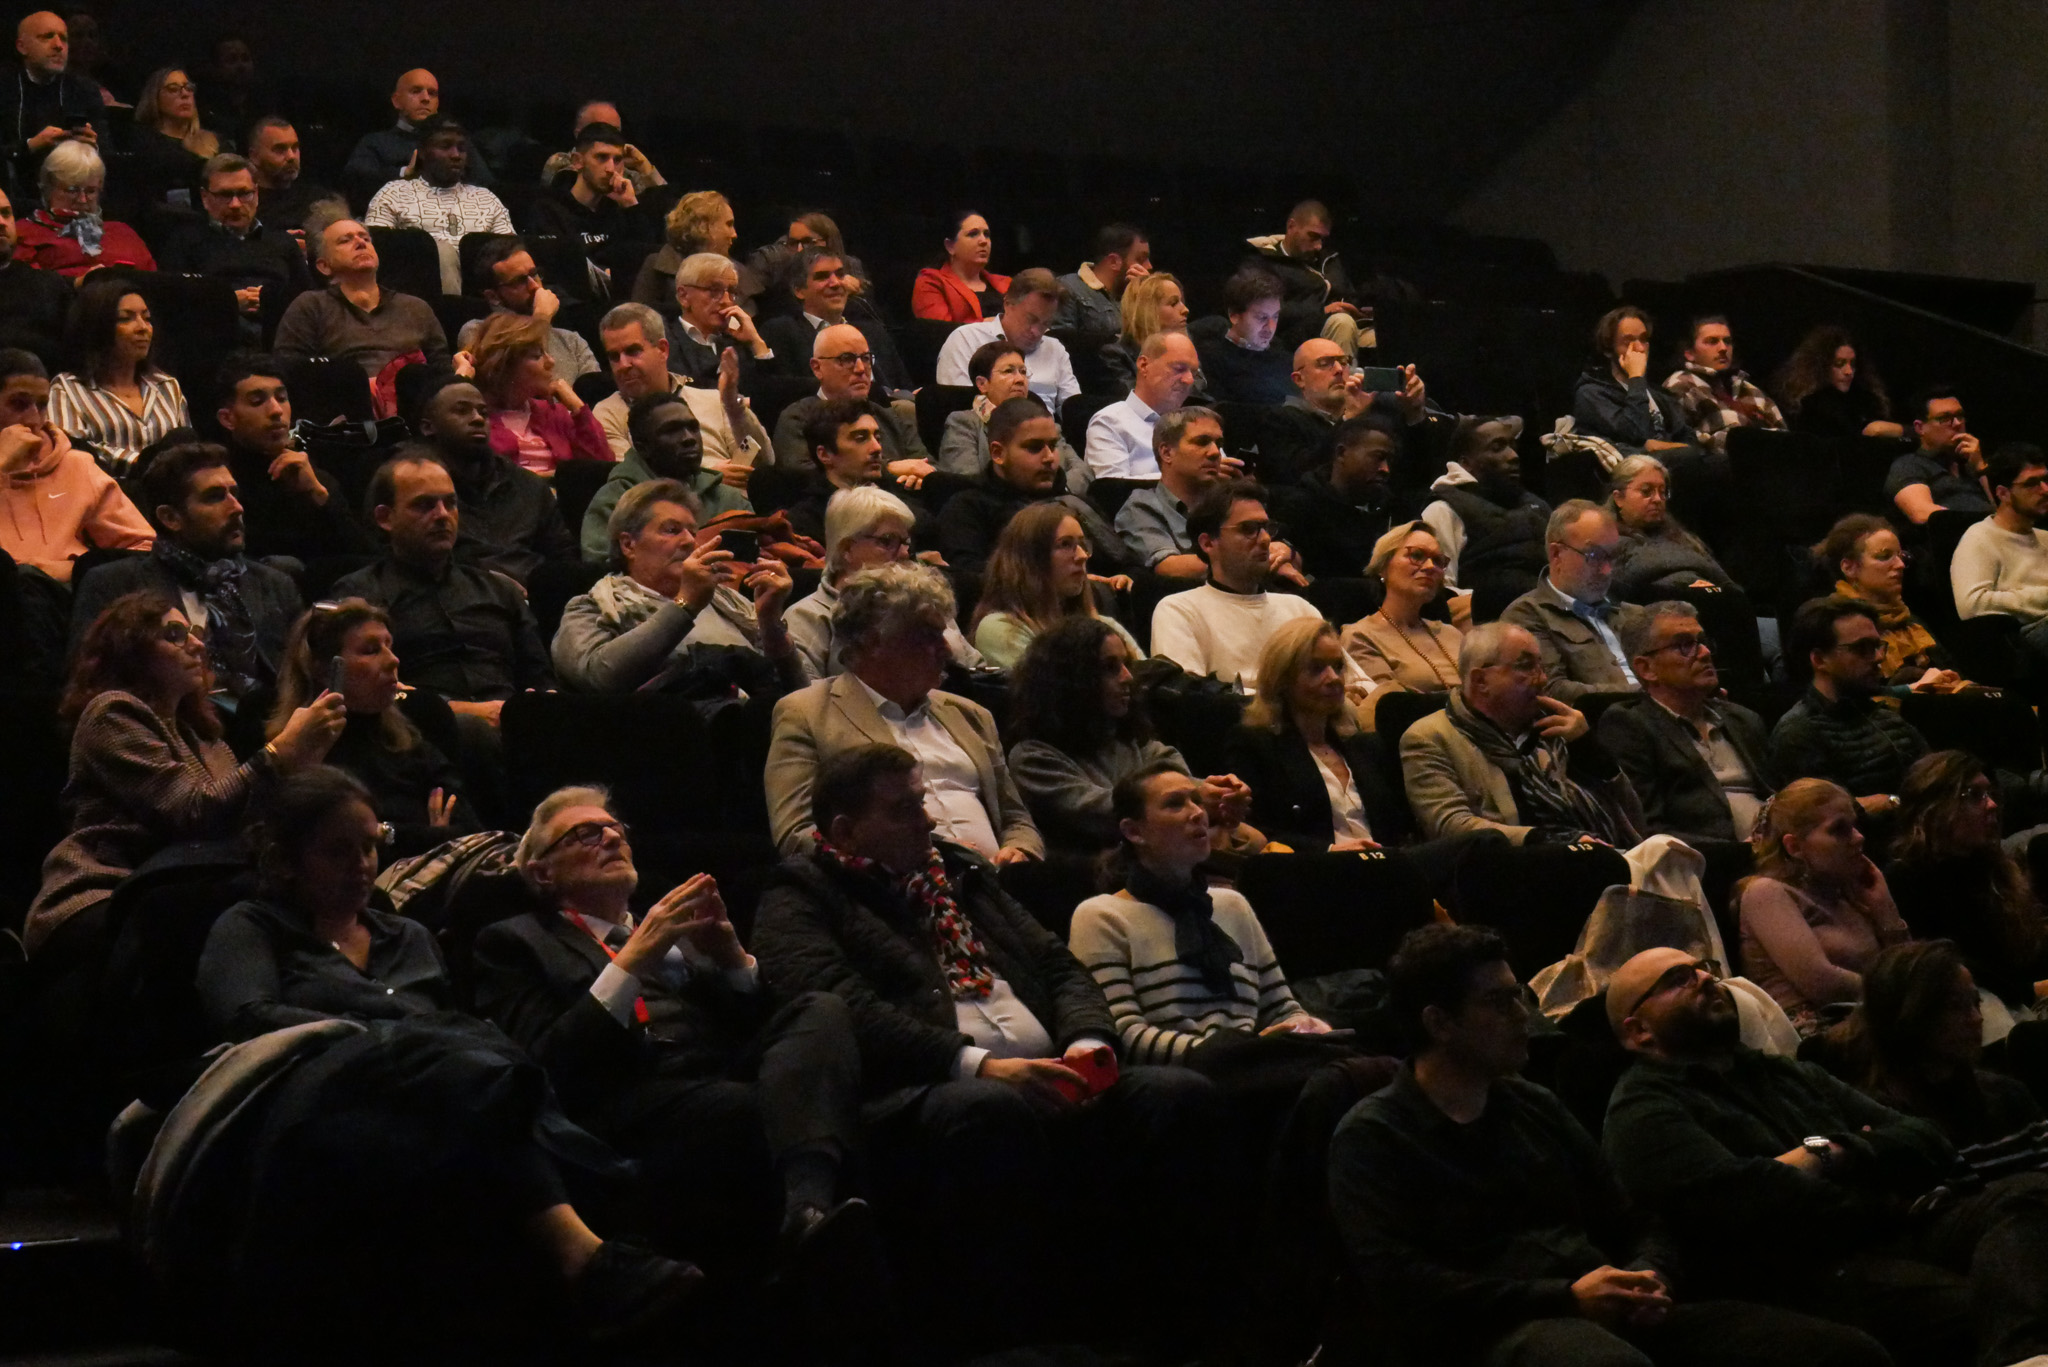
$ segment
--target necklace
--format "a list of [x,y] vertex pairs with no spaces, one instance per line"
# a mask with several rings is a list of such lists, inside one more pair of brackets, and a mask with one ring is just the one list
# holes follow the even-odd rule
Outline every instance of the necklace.
[[[1387,622],[1404,644],[1423,664],[1427,666],[1440,684],[1447,690],[1456,686],[1458,679],[1457,666],[1437,642],[1433,634],[1424,629],[1423,633],[1436,657],[1435,661],[1409,641],[1409,628],[1396,623],[1387,615],[1384,605],[1373,614]],[[1436,661],[1441,661],[1448,670],[1448,677]]]

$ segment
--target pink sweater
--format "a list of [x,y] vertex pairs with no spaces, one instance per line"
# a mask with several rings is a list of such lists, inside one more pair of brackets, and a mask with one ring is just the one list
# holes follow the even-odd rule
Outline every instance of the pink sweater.
[[0,498],[0,547],[20,565],[33,566],[61,582],[70,581],[74,559],[92,549],[150,549],[155,541],[152,527],[117,485],[85,451],[67,445],[47,451],[35,467],[9,476]]
[[550,477],[556,465],[570,460],[617,461],[591,406],[587,405],[572,412],[555,399],[533,401],[529,406],[529,433],[545,444],[548,453],[543,457],[538,450],[523,452],[518,436],[505,424],[499,411],[492,411],[489,421],[489,441],[495,453],[543,477]]

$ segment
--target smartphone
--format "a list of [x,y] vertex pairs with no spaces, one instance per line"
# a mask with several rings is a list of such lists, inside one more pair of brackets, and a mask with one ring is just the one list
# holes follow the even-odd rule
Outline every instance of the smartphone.
[[1368,393],[1400,393],[1405,385],[1405,375],[1399,367],[1360,367],[1359,372],[1362,378],[1362,386]]
[[343,657],[337,654],[330,663],[327,681],[327,692],[342,693],[346,674],[346,665]]
[[759,533],[727,530],[720,534],[720,547],[732,554],[736,562],[750,566],[759,559]]

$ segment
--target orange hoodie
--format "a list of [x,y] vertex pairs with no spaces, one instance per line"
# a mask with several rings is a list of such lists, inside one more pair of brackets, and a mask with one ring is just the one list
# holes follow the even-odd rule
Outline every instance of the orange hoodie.
[[71,580],[74,558],[92,549],[151,549],[154,539],[152,527],[120,488],[85,451],[72,447],[60,433],[58,441],[46,443],[27,468],[10,474],[0,498],[0,550],[5,550],[19,565],[35,567],[62,583]]

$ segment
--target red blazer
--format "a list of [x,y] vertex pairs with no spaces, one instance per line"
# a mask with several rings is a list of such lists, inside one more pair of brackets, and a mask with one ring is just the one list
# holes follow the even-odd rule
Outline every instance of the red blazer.
[[104,222],[100,256],[87,256],[75,238],[59,234],[41,210],[19,220],[14,258],[42,270],[53,272],[73,281],[99,267],[122,265],[153,271],[158,268],[148,248],[136,232],[123,222]]
[[533,463],[531,458],[522,456],[517,435],[504,425],[498,411],[492,411],[489,422],[489,442],[495,453],[544,477],[551,476],[557,464],[571,460],[592,460],[610,463],[617,461],[590,404],[572,412],[557,400],[547,399],[530,403],[530,430],[547,444],[551,457],[544,466]]
[[[980,303],[982,295],[969,289],[949,269],[929,267],[919,271],[913,288],[912,309],[915,317],[962,324],[983,319]],[[1009,277],[986,271],[983,278],[997,293],[1006,293],[1011,282]]]

